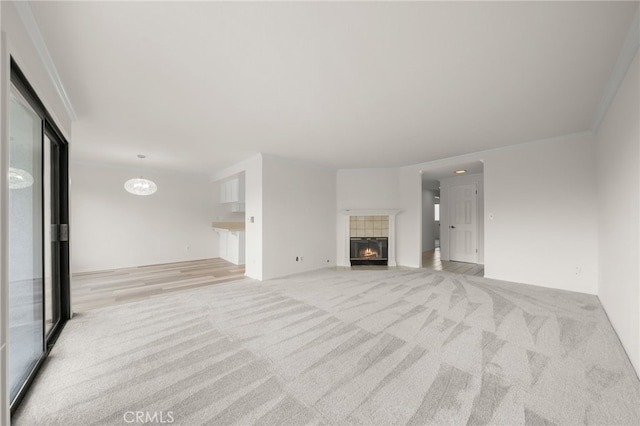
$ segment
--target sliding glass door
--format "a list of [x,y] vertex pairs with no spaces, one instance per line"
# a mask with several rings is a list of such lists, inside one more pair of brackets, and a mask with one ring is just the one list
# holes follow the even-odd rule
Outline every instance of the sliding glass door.
[[44,352],[44,334],[43,311],[44,304],[43,285],[43,211],[42,153],[43,129],[41,118],[12,84],[10,95],[10,144],[9,167],[9,312],[10,397],[13,400]]
[[69,300],[67,217],[67,149],[65,141],[24,76],[12,61],[9,107],[9,123],[8,218],[9,239],[8,246],[9,314],[9,337],[8,341],[10,394],[12,413],[19,403],[60,332],[65,320],[70,317]]
[[44,222],[44,328],[45,337],[49,337],[61,321],[60,287],[60,215],[60,198],[58,192],[60,182],[59,175],[59,161],[61,148],[59,143],[49,134],[45,131],[43,150],[43,168]]

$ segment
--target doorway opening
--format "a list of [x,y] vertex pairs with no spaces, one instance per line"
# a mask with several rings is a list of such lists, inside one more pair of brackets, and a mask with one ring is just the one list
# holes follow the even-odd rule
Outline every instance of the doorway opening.
[[230,264],[242,266],[246,264],[246,252],[247,248],[246,239],[246,200],[245,196],[246,188],[246,172],[243,171],[239,173],[225,178],[219,182],[220,193],[219,204],[215,212],[216,220],[213,224],[213,228],[218,237],[219,257]]
[[484,276],[484,181],[483,176],[484,168],[481,160],[463,163],[454,163],[436,166],[422,170],[422,240],[421,255],[423,268],[479,276]]

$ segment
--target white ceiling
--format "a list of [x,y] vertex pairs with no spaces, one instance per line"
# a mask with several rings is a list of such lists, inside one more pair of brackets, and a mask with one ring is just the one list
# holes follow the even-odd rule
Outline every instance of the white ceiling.
[[483,161],[473,160],[471,161],[456,162],[452,164],[437,165],[433,165],[429,167],[425,167],[421,172],[423,183],[430,182],[435,182],[445,178],[464,176],[455,174],[455,170],[467,170],[467,175],[474,174],[483,173],[484,166]]
[[73,128],[73,159],[135,165],[137,153],[147,154],[148,164],[158,168],[209,173],[261,151],[337,168],[386,167],[414,164],[589,129],[637,6],[638,2],[451,2],[321,3],[117,2],[46,2],[31,3],[32,9],[78,116]]

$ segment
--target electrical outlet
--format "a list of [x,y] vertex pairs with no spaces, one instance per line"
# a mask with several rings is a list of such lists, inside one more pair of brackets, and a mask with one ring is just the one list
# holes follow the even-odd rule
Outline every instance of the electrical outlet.
[[576,267],[575,270],[575,274],[576,276],[580,276],[581,274],[581,267]]

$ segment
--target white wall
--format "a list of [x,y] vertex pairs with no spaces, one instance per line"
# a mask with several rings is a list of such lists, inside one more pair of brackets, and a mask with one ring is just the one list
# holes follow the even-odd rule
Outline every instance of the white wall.
[[[335,242],[333,231],[336,227],[335,211],[336,195],[336,182],[335,171],[308,164],[262,154],[257,154],[249,159],[213,174],[213,180],[218,181],[241,172],[245,171],[246,265],[246,275],[252,278],[263,280],[335,265]],[[296,256],[302,260],[296,261]]]
[[[595,149],[593,135],[589,133],[579,133],[492,150],[446,160],[454,164],[464,160],[479,160],[484,162],[484,254],[485,276],[490,278],[594,294],[597,290],[597,227],[595,179]],[[576,268],[580,268],[578,276]]]
[[135,196],[125,191],[123,185],[126,180],[141,175],[140,168],[120,168],[93,164],[71,163],[70,180],[72,222],[69,227],[73,253],[71,267],[72,272],[96,271],[127,267],[218,257],[218,237],[210,225],[216,215],[218,190],[214,192],[212,183],[205,177],[176,174],[167,174],[152,170],[144,171],[144,175],[158,184],[158,191],[150,196]]
[[[345,252],[344,242],[347,237],[345,229],[342,225],[344,216],[341,211],[351,209],[402,209],[401,195],[399,191],[400,170],[393,168],[384,169],[348,169],[338,170],[336,176],[337,191],[335,216],[337,221],[336,232],[336,246],[337,264],[341,266],[349,266],[344,264]],[[418,188],[416,194],[420,204],[422,190],[420,176],[416,175]],[[421,220],[419,229],[413,229],[419,239],[421,235]],[[398,246],[396,246],[396,257],[398,264],[402,264],[399,259]],[[404,215],[404,210],[398,216]]]
[[422,267],[422,258],[420,246],[421,242],[422,226],[422,207],[421,203],[422,181],[422,176],[419,168],[413,167],[405,167],[398,170],[398,182],[396,183],[398,196],[398,206],[402,211],[397,217],[396,223],[397,257],[396,255],[398,265],[413,267]]
[[635,58],[597,133],[597,172],[599,227],[599,249],[598,253],[599,267],[598,295],[637,372],[640,374],[640,173],[640,98],[640,77],[639,56],[636,52]]
[[7,1],[0,1],[0,32],[1,36],[0,57],[0,129],[1,133],[0,168],[1,183],[0,188],[0,210],[1,236],[2,244],[0,250],[1,263],[0,268],[1,275],[0,288],[0,424],[9,424],[9,401],[7,365],[7,353],[6,349],[8,325],[8,284],[7,267],[8,263],[7,250],[8,243],[7,232],[8,215],[7,206],[8,194],[6,190],[7,162],[9,141],[8,124],[8,99],[10,56],[14,59],[21,69],[58,126],[70,142],[71,119],[64,108],[61,100],[17,12],[15,4]]
[[[338,175],[338,210],[349,208],[398,208],[402,210],[397,219],[397,259],[399,265],[417,267],[421,265],[422,189],[420,170],[434,166],[454,165],[464,161],[484,161],[485,240],[484,249],[485,277],[593,294],[597,291],[597,229],[595,178],[595,152],[594,139],[592,133],[579,133],[397,169],[339,170]],[[338,242],[343,238],[343,229],[337,227]],[[495,216],[493,220],[486,217],[490,212]],[[344,254],[340,250],[338,260]],[[580,268],[578,276],[575,268]]]
[[595,294],[597,290],[597,227],[595,179],[595,162],[593,138],[589,132],[550,139],[489,152],[484,157],[485,217],[485,276],[497,279],[520,282],[561,289]]
[[[2,9],[2,32],[6,34],[7,48],[6,54],[10,54],[23,72],[60,129],[69,141],[71,133],[71,120],[45,66],[42,61],[18,13],[14,2],[1,0],[0,5]],[[9,78],[8,68],[5,78]]]
[[[418,167],[405,167],[401,168],[357,169],[345,169],[337,171],[337,212],[338,218],[342,217],[341,211],[349,209],[397,209],[401,211],[396,217],[396,260],[398,265],[419,268],[422,263],[422,176]],[[345,231],[339,220],[337,228],[337,257],[339,266],[343,266],[345,255],[344,251]]]
[[434,191],[430,189],[423,189],[422,194],[422,251],[435,250],[434,216]]
[[[267,279],[336,265],[335,237],[336,221],[336,170],[317,167],[312,165],[271,156],[263,155],[263,279]],[[296,262],[296,257],[303,258]]]
[[484,264],[484,183],[483,174],[471,174],[467,175],[461,175],[443,179],[440,181],[441,187],[441,230],[443,230],[441,237],[441,260],[450,260],[450,254],[449,250],[450,246],[449,235],[449,215],[448,202],[450,194],[449,190],[452,186],[468,184],[476,184],[477,190],[477,242],[478,250],[477,263]]

